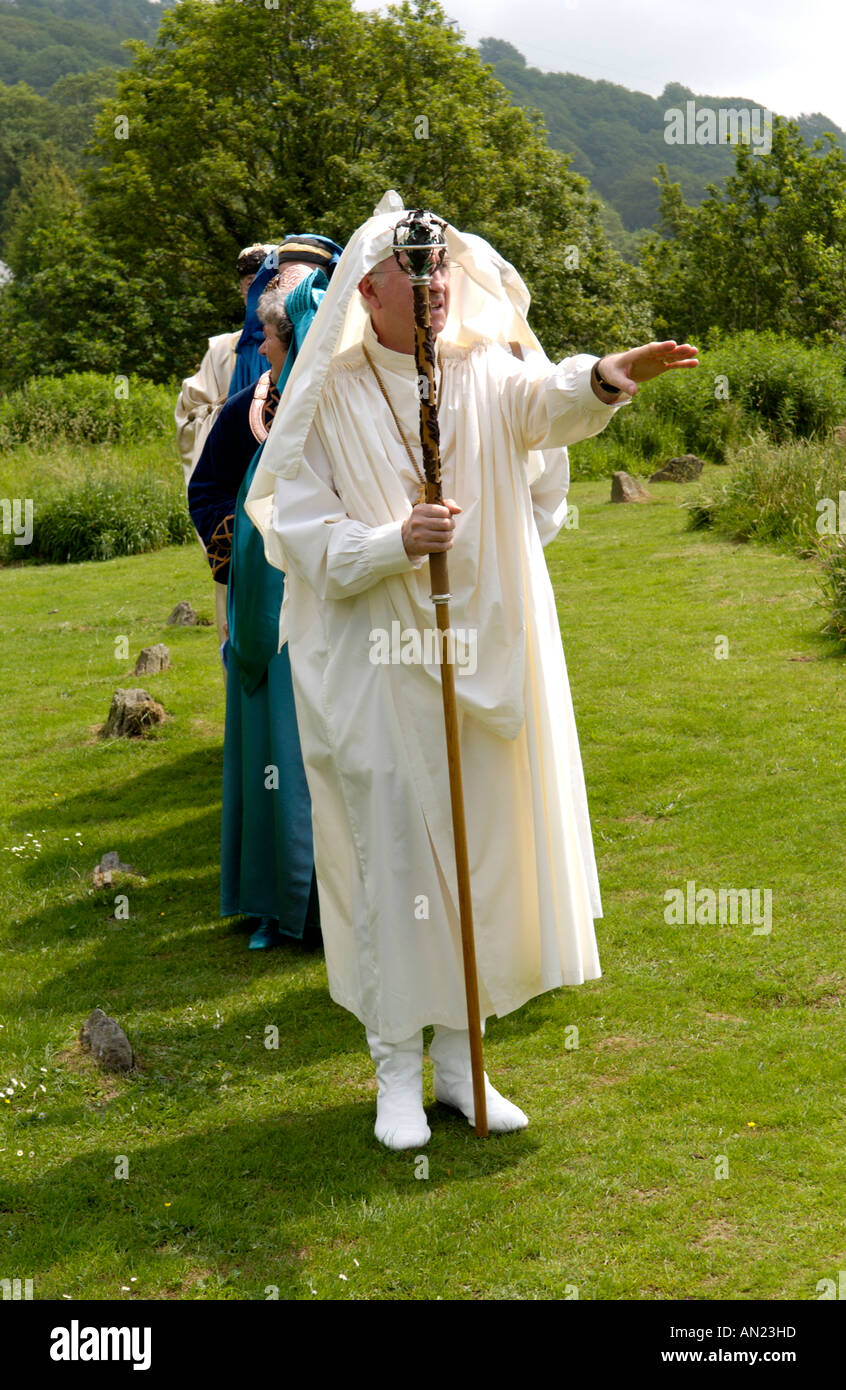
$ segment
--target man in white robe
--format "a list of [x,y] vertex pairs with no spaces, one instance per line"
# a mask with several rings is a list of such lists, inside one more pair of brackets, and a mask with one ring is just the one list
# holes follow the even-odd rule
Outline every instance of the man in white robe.
[[[435,628],[426,553],[449,549],[451,608],[481,1015],[505,1015],[539,993],[601,975],[593,924],[601,909],[580,756],[552,589],[533,512],[531,468],[542,466],[533,450],[554,449],[598,433],[640,382],[670,367],[695,364],[695,349],[666,342],[601,359],[581,355],[542,370],[522,364],[507,348],[540,349],[525,319],[529,296],[515,271],[482,240],[445,228],[450,270],[438,269],[430,286],[432,326],[438,337],[437,385],[444,505],[417,504],[421,456],[410,281],[391,256],[394,226],[403,213],[396,195],[387,195],[378,211],[351,239],[292,374],[245,507],[265,537],[267,557],[287,572],[282,639],[288,639],[299,728],[312,805],[320,907],[331,996],[363,1022],[379,1081],[376,1134],[389,1148],[419,1147],[431,1137],[422,1103],[422,1028],[431,1023],[435,1096],[474,1118],[439,668],[425,642],[403,636]],[[528,1118],[486,1082],[489,1128],[500,1132],[524,1127]]]

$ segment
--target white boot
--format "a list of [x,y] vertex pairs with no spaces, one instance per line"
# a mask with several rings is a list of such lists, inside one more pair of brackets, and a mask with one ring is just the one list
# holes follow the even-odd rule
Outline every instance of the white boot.
[[375,1136],[390,1149],[398,1150],[421,1147],[427,1143],[431,1136],[422,1102],[422,1079],[423,1037],[421,1029],[412,1038],[397,1044],[386,1043],[375,1034],[368,1031],[366,1035],[371,1056],[376,1065],[378,1088]]
[[[471,1124],[475,1124],[475,1115],[468,1031],[451,1029],[437,1024],[429,1050],[434,1066],[434,1093],[437,1100],[461,1111]],[[502,1096],[491,1084],[485,1072],[485,1091],[488,1127],[491,1132],[509,1132],[525,1128],[529,1122],[525,1113]]]

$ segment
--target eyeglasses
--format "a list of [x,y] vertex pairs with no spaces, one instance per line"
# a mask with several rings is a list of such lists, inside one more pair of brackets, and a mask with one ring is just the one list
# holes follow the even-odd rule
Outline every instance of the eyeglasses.
[[[378,265],[371,270],[366,272],[371,279],[388,275],[405,275],[406,273],[394,260],[390,264]],[[432,275],[442,271],[449,273],[454,269],[460,268],[452,264],[445,252],[444,257],[435,268]]]

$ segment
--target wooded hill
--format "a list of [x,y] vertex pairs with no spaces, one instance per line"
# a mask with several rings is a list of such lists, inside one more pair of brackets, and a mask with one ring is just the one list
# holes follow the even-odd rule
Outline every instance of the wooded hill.
[[[758,104],[748,98],[699,95],[677,83],[669,83],[657,99],[608,81],[594,80],[569,73],[547,73],[529,66],[517,48],[502,39],[484,38],[477,48],[519,106],[538,109],[546,122],[550,146],[573,155],[573,168],[589,179],[594,190],[612,210],[605,227],[622,252],[633,258],[635,239],[624,234],[655,225],[659,197],[653,180],[659,163],[665,163],[671,179],[680,183],[687,203],[699,203],[709,182],[721,182],[735,166],[731,147],[717,144],[668,144],[665,140],[665,111],[695,101],[696,107],[753,108]],[[153,43],[163,11],[177,0],[0,0],[0,84],[25,83],[36,92],[77,108],[81,102],[78,90],[50,92],[56,82],[68,75],[99,71],[97,90],[107,92],[111,86],[101,69],[127,66],[132,56],[122,45],[128,38]],[[799,130],[809,143],[825,131],[831,131],[846,151],[846,134],[820,113],[798,117]],[[57,143],[66,143],[57,131]]]
[[[672,107],[685,111],[687,101],[693,100],[697,108],[760,108],[760,104],[748,98],[696,94],[679,83],[669,83],[657,99],[608,81],[590,79],[570,73],[548,73],[528,66],[522,54],[509,42],[487,37],[478,44],[479,53],[520,106],[536,108],[545,118],[550,146],[573,155],[573,168],[590,180],[594,191],[618,212],[625,228],[631,231],[653,226],[658,213],[658,193],[653,181],[659,162],[666,164],[671,180],[680,183],[687,203],[700,203],[708,183],[723,181],[734,169],[734,150],[727,144],[668,144],[665,140],[665,112]],[[803,138],[810,143],[826,131],[832,132],[846,151],[846,134],[832,121],[820,113],[798,116],[797,123]]]
[[121,45],[130,38],[153,42],[162,13],[174,0],[58,0],[0,0],[0,81],[8,85],[24,82],[40,94],[46,94],[59,78],[107,66],[126,66],[132,57]]

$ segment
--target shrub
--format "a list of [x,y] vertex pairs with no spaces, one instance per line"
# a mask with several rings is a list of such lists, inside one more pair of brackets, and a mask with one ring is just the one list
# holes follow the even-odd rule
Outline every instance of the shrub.
[[660,414],[648,397],[644,397],[619,412],[601,434],[570,447],[571,475],[580,480],[606,478],[619,469],[634,474],[648,474],[657,470],[669,458],[685,451],[683,439],[678,427],[664,415]]
[[725,460],[729,452],[762,428],[776,442],[824,435],[846,417],[846,381],[841,354],[828,349],[806,347],[798,341],[769,331],[758,333],[749,331],[721,339],[702,354],[700,367],[692,372],[668,373],[649,385],[657,410],[678,425],[689,449],[717,463]]
[[777,446],[762,431],[754,441],[734,453],[732,473],[723,485],[709,494],[701,494],[688,503],[690,529],[710,525],[737,540],[759,540],[788,546],[805,554],[815,553],[826,518],[823,499],[837,507],[840,492],[846,489],[846,454],[841,446],[802,440]]
[[37,377],[0,399],[0,446],[7,449],[24,442],[44,444],[60,438],[74,443],[145,442],[174,431],[173,409],[176,397],[175,389],[149,382],[134,375],[124,379],[91,371],[59,377]]
[[824,605],[830,610],[829,617],[824,629],[828,634],[846,641],[846,537],[840,535],[828,543],[820,546]]
[[692,452],[712,463],[720,463],[763,431],[765,438],[778,442],[823,436],[846,417],[846,382],[843,353],[830,349],[809,348],[797,341],[771,332],[747,332],[721,339],[701,354],[699,368],[668,373],[647,384],[631,407],[620,412],[600,436],[574,447],[573,477],[600,478],[620,468],[636,472],[652,472],[674,454]]
[[718,510],[725,491],[719,489],[715,492],[701,492],[694,498],[683,503],[688,512],[688,530],[706,529],[714,527]]
[[825,632],[846,640],[846,539],[840,530],[846,505],[846,449],[834,443],[823,445],[804,439],[776,446],[762,431],[755,441],[737,452],[729,478],[719,488],[702,492],[686,503],[689,529],[712,527],[736,540],[758,540],[778,545],[820,559],[825,606],[830,610]]
[[107,479],[89,480],[34,507],[32,543],[25,549],[15,545],[12,536],[3,536],[3,558],[6,563],[24,558],[49,563],[59,563],[101,560],[153,550],[172,544],[184,544],[194,537],[183,490],[178,482],[169,487],[154,479],[143,479],[131,482]]

